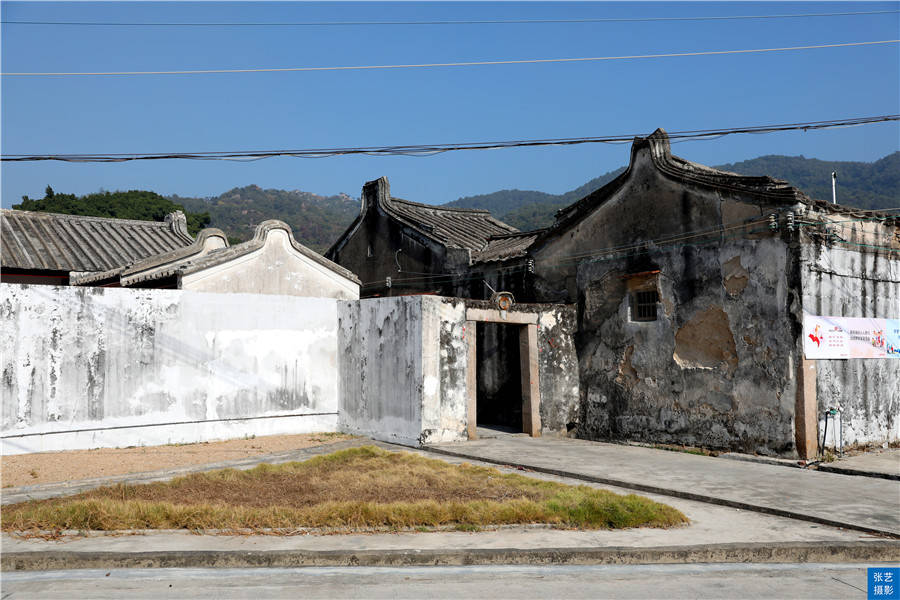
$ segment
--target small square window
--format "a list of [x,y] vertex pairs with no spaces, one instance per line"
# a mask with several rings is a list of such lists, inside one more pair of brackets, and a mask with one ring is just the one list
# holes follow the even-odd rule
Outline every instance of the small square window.
[[659,299],[658,291],[654,290],[648,291],[637,291],[633,293],[632,300],[632,321],[653,321],[657,320],[657,306]]

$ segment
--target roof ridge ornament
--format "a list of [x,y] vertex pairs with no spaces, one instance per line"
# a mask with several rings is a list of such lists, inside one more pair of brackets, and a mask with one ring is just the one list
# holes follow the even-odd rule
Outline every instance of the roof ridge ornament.
[[165,222],[173,232],[182,234],[186,236],[191,237],[188,231],[187,224],[187,220],[184,212],[180,210],[176,210],[175,212],[169,213],[165,216]]

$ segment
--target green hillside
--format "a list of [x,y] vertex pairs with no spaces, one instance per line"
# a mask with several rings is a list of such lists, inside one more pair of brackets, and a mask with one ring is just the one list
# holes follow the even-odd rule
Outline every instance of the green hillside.
[[770,155],[736,163],[722,165],[717,168],[747,175],[767,175],[788,181],[814,199],[832,200],[831,177],[832,170],[837,173],[837,200],[839,204],[867,209],[876,209],[900,206],[900,150],[872,163],[837,161],[825,161],[797,156],[797,157]]
[[[150,191],[102,192],[80,197],[68,194],[55,194],[49,185],[44,199],[33,200],[26,197],[15,208],[134,219],[161,220],[166,213],[184,207],[192,234],[207,224],[224,230],[233,242],[246,240],[251,237],[257,224],[268,219],[281,219],[291,226],[298,241],[319,252],[326,250],[346,229],[359,212],[359,201],[345,194],[323,196],[297,190],[263,189],[255,184],[230,190],[218,196],[206,198],[172,196],[165,198]],[[826,161],[805,158],[771,155],[716,167],[721,169],[747,175],[768,175],[789,181],[813,198],[831,200],[831,171],[838,172],[838,203],[869,209],[900,207],[900,151],[872,163]],[[556,212],[608,183],[624,171],[624,167],[609,172],[565,193],[556,195],[543,192],[514,189],[461,198],[443,206],[488,209],[498,218],[524,231],[551,225]]]
[[247,240],[253,236],[256,225],[268,219],[279,219],[291,226],[295,237],[299,242],[321,253],[343,232],[359,211],[359,202],[347,195],[323,196],[297,190],[264,189],[254,185],[231,189],[218,196],[210,198],[195,198],[171,196],[170,200],[192,210],[208,212],[211,217],[212,226],[223,229],[232,241]]
[[[815,199],[831,200],[831,171],[838,173],[838,200],[840,204],[868,209],[900,207],[900,152],[896,152],[872,163],[810,159],[800,156],[794,157],[771,155],[740,162],[720,165],[715,168],[746,175],[767,175],[788,181]],[[489,194],[461,198],[445,206],[488,209],[498,218],[522,230],[544,227],[552,224],[556,211],[599,189],[624,171],[622,167],[592,180],[574,190],[557,195],[525,190],[503,190]]]
[[210,224],[210,215],[202,210],[192,212],[184,207],[154,192],[139,190],[109,192],[103,191],[83,196],[55,192],[51,186],[47,186],[44,197],[40,199],[32,199],[24,195],[21,203],[12,205],[12,209],[42,212],[138,220],[162,221],[167,214],[179,210],[185,212],[189,234],[193,235]]

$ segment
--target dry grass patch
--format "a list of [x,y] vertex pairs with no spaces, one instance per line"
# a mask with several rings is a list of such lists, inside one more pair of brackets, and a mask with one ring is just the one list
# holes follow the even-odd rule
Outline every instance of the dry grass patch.
[[544,523],[560,526],[597,529],[647,526],[668,527],[688,522],[685,516],[676,509],[634,494],[625,496],[584,486],[572,486],[500,472],[493,468],[451,464],[410,453],[385,451],[371,445],[315,457],[307,461],[274,465],[264,464],[246,471],[230,469],[194,474],[167,482],[138,485],[119,484],[68,497],[7,506],[2,508],[2,529],[6,531],[40,530],[203,529],[261,529],[334,528],[346,530],[453,526],[464,529],[490,525]]

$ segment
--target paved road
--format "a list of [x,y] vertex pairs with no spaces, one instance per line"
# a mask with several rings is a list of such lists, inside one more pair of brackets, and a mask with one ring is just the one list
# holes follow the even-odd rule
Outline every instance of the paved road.
[[713,598],[717,599],[758,598],[831,599],[866,598],[866,566],[810,564],[699,564],[644,566],[460,567],[241,569],[142,569],[4,573],[0,595],[3,600],[25,598],[60,599],[93,598],[98,600],[128,598],[427,598]]
[[699,499],[703,498],[794,517],[801,516],[825,523],[837,524],[900,536],[900,481],[827,473],[788,467],[730,460],[650,448],[552,437],[501,436],[495,438],[432,446],[436,449],[503,464],[518,464],[540,469],[589,477],[596,481],[636,489]]

